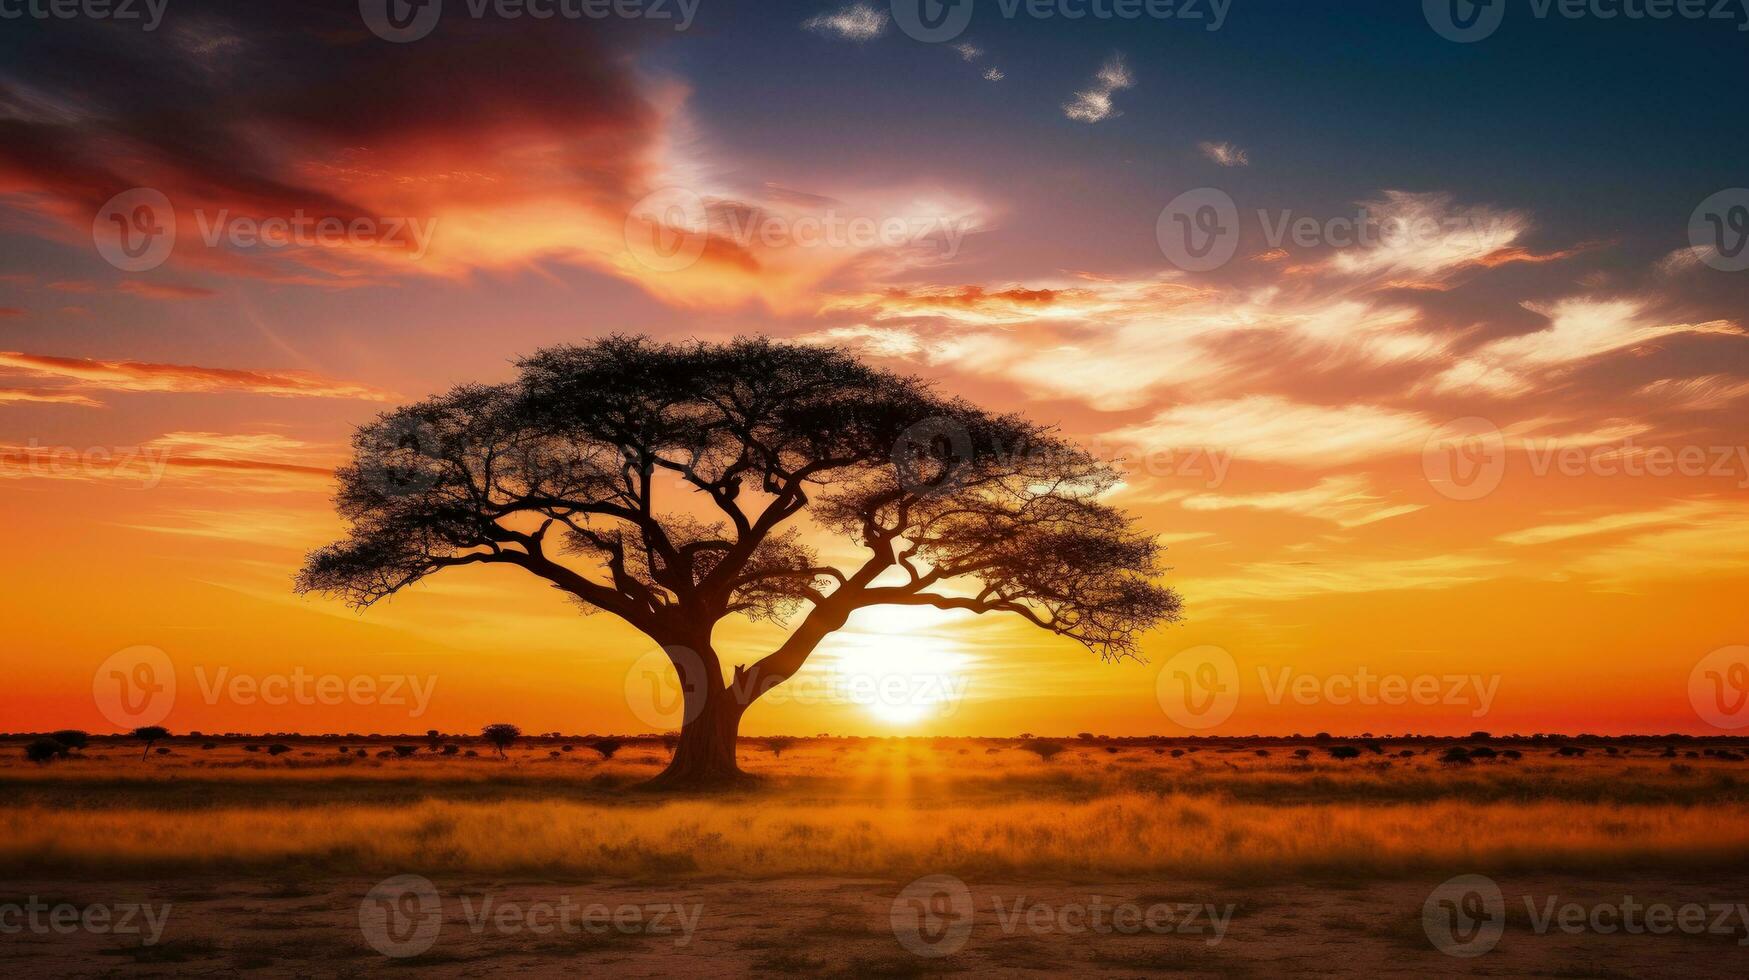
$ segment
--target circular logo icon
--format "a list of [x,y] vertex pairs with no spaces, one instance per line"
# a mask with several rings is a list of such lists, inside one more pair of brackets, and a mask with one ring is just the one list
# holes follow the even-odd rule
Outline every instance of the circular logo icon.
[[442,0],[359,0],[360,14],[365,24],[373,34],[384,40],[396,43],[407,43],[424,38],[435,28],[441,16]]
[[1733,272],[1749,269],[1749,189],[1739,187],[1719,191],[1701,202],[1691,215],[1688,227],[1689,239],[1697,257],[1708,266],[1721,271]]
[[1422,458],[1424,476],[1437,492],[1451,499],[1463,501],[1477,500],[1490,494],[1501,484],[1506,468],[1506,448],[1503,433],[1488,420],[1478,417],[1466,417],[1447,423],[1435,431],[1424,444]]
[[1165,258],[1176,267],[1189,272],[1204,272],[1220,268],[1233,257],[1239,242],[1239,221],[1237,208],[1232,198],[1220,189],[1204,187],[1182,193],[1169,202],[1159,215],[1156,225],[1157,242]]
[[1423,0],[1423,11],[1428,24],[1443,38],[1458,43],[1470,43],[1482,40],[1494,33],[1503,21],[1506,0]]
[[[653,728],[661,730],[677,729],[696,718],[703,707],[704,698],[697,695],[706,689],[707,677],[704,661],[698,653],[687,647],[675,645],[646,652],[635,661],[625,676],[624,691],[627,704],[636,718]],[[689,691],[696,696],[687,698]]]
[[93,674],[92,689],[95,704],[101,714],[112,724],[121,729],[130,729],[159,724],[167,718],[175,702],[177,682],[174,666],[165,652],[151,646],[135,646],[113,653],[99,665]]
[[1239,699],[1239,674],[1237,662],[1229,652],[1217,646],[1204,645],[1182,651],[1165,662],[1157,678],[1156,695],[1161,708],[1170,719],[1186,729],[1205,730],[1221,725],[1233,715]]
[[702,256],[709,236],[708,215],[704,200],[697,194],[684,188],[670,187],[655,191],[636,202],[628,212],[624,225],[624,238],[629,254],[642,265],[657,272],[676,272],[690,267]]
[[945,493],[955,488],[965,479],[974,456],[973,439],[966,426],[952,418],[933,415],[907,428],[895,442],[892,457],[900,487],[909,493],[921,496]]
[[1722,730],[1734,730],[1749,726],[1749,646],[1729,646],[1714,651],[1697,663],[1691,672],[1688,685],[1691,704],[1699,717],[1709,724]]
[[435,430],[422,419],[410,414],[399,413],[372,427],[364,435],[359,471],[361,479],[384,496],[395,498],[414,496],[429,490],[439,481],[442,471],[439,440]]
[[1422,916],[1424,931],[1435,948],[1450,956],[1468,958],[1480,956],[1494,949],[1505,930],[1505,904],[1501,890],[1493,880],[1483,875],[1469,874],[1451,878],[1434,889],[1424,903]]
[[92,226],[93,240],[98,253],[112,266],[126,272],[143,272],[156,268],[169,258],[176,239],[176,217],[168,197],[154,188],[135,188],[116,195],[107,201],[97,213]]
[[360,928],[368,944],[379,953],[395,959],[416,956],[430,949],[441,931],[442,921],[442,901],[433,883],[425,877],[408,874],[387,878],[371,888],[361,902],[359,912]]
[[941,43],[958,37],[969,25],[973,11],[973,0],[891,0],[890,9],[894,22],[904,34],[916,40],[927,43]]
[[952,875],[938,874],[916,879],[899,892],[890,909],[890,923],[894,936],[902,947],[918,957],[937,958],[949,956],[965,946],[973,929],[974,909],[972,894],[964,882]]

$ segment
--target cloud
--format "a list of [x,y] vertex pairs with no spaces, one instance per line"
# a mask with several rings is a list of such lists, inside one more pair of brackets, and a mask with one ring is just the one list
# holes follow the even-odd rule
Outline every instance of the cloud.
[[101,408],[104,404],[86,396],[75,393],[46,389],[0,388],[0,406],[19,403],[62,404],[93,408]]
[[257,371],[112,360],[97,360],[0,351],[0,372],[67,381],[75,388],[133,392],[241,392],[278,397],[342,398],[381,402],[392,399],[392,394],[358,383],[337,381],[298,371]]
[[1093,86],[1075,93],[1074,97],[1062,107],[1067,118],[1081,122],[1096,123],[1117,115],[1113,100],[1116,92],[1133,87],[1134,78],[1121,56],[1113,56],[1097,71]]
[[[884,34],[889,23],[888,13],[866,3],[853,3],[828,14],[816,15],[803,23],[803,28],[830,36],[858,42],[872,40]],[[969,60],[976,55],[966,55],[962,49],[962,56]],[[963,44],[961,48],[971,47]]]
[[1572,297],[1549,304],[1526,303],[1522,306],[1547,318],[1548,326],[1536,331],[1490,341],[1468,353],[1433,380],[1432,387],[1437,392],[1476,391],[1511,397],[1531,391],[1539,378],[1609,354],[1683,334],[1742,334],[1737,325],[1721,320],[1696,323],[1662,323],[1646,316],[1644,300],[1629,298],[1607,299]]
[[1312,467],[1341,465],[1387,455],[1421,451],[1434,426],[1423,414],[1361,404],[1332,407],[1292,402],[1277,395],[1255,395],[1234,399],[1184,404],[1159,412],[1150,420],[1117,430],[1109,435],[1121,443],[1140,445],[1151,450],[1201,448],[1228,450],[1237,458]]
[[984,80],[994,82],[1001,81],[1006,77],[1004,72],[999,68],[992,66],[983,72],[982,77]]
[[1720,374],[1713,374],[1699,377],[1659,379],[1641,387],[1636,394],[1659,402],[1670,409],[1680,411],[1711,411],[1721,409],[1749,395],[1749,379],[1739,379]]
[[1224,167],[1242,167],[1250,165],[1247,151],[1229,142],[1205,142],[1198,143],[1199,150],[1211,160]]
[[1708,519],[1686,522],[1689,526],[1648,532],[1600,549],[1572,563],[1569,567],[1574,573],[1591,577],[1606,583],[1626,584],[1650,580],[1710,576],[1726,573],[1736,573],[1749,569],[1749,512],[1739,507]]
[[1362,558],[1346,555],[1328,562],[1304,561],[1251,563],[1240,566],[1232,576],[1185,580],[1177,586],[1194,602],[1201,595],[1215,602],[1243,599],[1262,600],[1297,599],[1327,593],[1366,593],[1413,589],[1442,589],[1489,580],[1507,563],[1505,559],[1468,555],[1437,555],[1406,558]]
[[1311,487],[1294,490],[1229,495],[1199,494],[1184,498],[1180,503],[1186,510],[1213,511],[1239,508],[1292,513],[1337,524],[1345,528],[1358,527],[1421,510],[1423,505],[1384,505],[1382,499],[1371,492],[1366,478],[1358,475],[1327,476]]
[[1361,202],[1361,210],[1369,219],[1366,227],[1356,231],[1364,240],[1335,254],[1330,265],[1336,272],[1355,275],[1434,275],[1485,262],[1507,250],[1531,227],[1527,214],[1481,206],[1456,207],[1449,194],[1385,191],[1380,198]]
[[1610,512],[1582,521],[1536,526],[1499,535],[1496,540],[1508,545],[1537,545],[1626,530],[1637,530],[1660,525],[1678,524],[1692,526],[1704,526],[1708,518],[1720,514],[1721,508],[1717,501],[1681,501],[1656,510],[1629,512]]

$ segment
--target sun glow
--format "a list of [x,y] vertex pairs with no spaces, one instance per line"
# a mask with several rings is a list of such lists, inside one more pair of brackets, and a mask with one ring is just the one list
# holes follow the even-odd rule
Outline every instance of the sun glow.
[[825,685],[830,703],[857,705],[873,717],[891,725],[910,725],[951,716],[961,706],[975,662],[959,641],[929,630],[941,621],[923,610],[883,610],[876,623],[835,634],[822,649],[821,670],[814,683]]

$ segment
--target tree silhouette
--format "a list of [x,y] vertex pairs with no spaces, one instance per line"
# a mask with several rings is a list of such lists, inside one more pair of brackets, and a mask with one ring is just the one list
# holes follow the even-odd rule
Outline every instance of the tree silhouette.
[[145,748],[142,753],[142,761],[146,760],[154,743],[159,740],[170,736],[168,730],[160,726],[143,726],[133,730],[132,737],[145,742]]
[[514,743],[517,738],[522,734],[520,728],[514,724],[500,723],[485,726],[482,730],[483,737],[494,746],[501,757],[505,756],[505,749]]
[[[1120,474],[1044,427],[940,395],[919,380],[865,366],[841,351],[755,339],[719,344],[662,345],[639,338],[612,337],[582,345],[549,348],[521,361],[519,379],[497,386],[469,385],[381,416],[357,432],[353,462],[338,471],[337,508],[352,527],[348,538],[310,554],[298,590],[338,595],[365,608],[446,567],[507,564],[544,579],[585,609],[616,615],[659,644],[681,680],[681,741],[657,785],[704,786],[739,781],[735,747],[741,717],[758,698],[799,671],[815,648],[859,609],[889,604],[1004,613],[1075,640],[1110,660],[1133,655],[1141,632],[1178,617],[1180,598],[1153,580],[1162,572],[1158,544],[1100,498]],[[717,622],[736,615],[786,624],[788,636],[767,654],[726,674],[711,638]],[[844,568],[824,563],[803,540],[803,527],[852,539],[865,553]]]
[[78,750],[83,750],[89,746],[89,736],[87,732],[80,730],[61,730],[50,733],[49,738],[61,744],[69,749]]

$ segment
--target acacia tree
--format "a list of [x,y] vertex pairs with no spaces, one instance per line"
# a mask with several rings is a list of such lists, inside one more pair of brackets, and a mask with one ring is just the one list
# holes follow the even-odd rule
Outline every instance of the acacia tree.
[[[680,742],[656,785],[698,787],[739,781],[735,750],[739,722],[751,703],[801,670],[812,651],[858,609],[891,604],[1010,615],[1080,642],[1109,661],[1134,655],[1141,632],[1179,617],[1180,597],[1154,580],[1162,573],[1160,546],[1100,498],[1119,473],[1044,427],[940,395],[917,379],[866,366],[842,351],[755,339],[673,346],[618,336],[543,350],[521,361],[518,380],[496,386],[468,385],[380,416],[355,435],[355,459],[338,471],[337,508],[352,528],[348,538],[311,554],[298,580],[299,591],[335,594],[365,608],[445,568],[485,564],[511,565],[546,581],[585,609],[616,615],[660,644],[679,676],[683,700]],[[715,625],[733,615],[783,624],[787,637],[766,654],[727,673],[712,644]],[[850,538],[862,551],[856,562],[828,565],[803,539]]]

